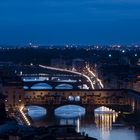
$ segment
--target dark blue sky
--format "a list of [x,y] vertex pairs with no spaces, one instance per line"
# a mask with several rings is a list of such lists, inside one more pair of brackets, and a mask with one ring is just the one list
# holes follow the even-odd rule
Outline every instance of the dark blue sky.
[[35,44],[114,44],[118,43],[125,44],[140,44],[140,0],[0,0],[0,44],[26,44],[32,42]]

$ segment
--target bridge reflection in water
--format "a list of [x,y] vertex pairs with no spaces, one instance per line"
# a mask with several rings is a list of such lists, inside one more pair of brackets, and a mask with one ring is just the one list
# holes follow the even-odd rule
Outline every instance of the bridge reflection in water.
[[[135,132],[133,130],[132,131],[130,125],[129,128],[123,124],[118,113],[113,110],[107,108],[102,106],[106,106],[109,107],[118,111],[126,112],[127,111],[140,111],[140,96],[138,93],[131,90],[123,89],[114,89],[92,90],[39,90],[35,90],[27,89],[29,90],[25,90],[26,95],[25,93],[26,100],[25,105],[38,105],[46,107],[48,110],[48,114],[44,116],[43,120],[42,118],[41,118],[36,121],[33,121],[33,125],[40,126],[44,125],[61,124],[74,124],[77,126],[77,130],[78,132],[82,132],[84,131],[90,135],[90,136],[98,138],[100,140],[115,140],[122,139],[133,140],[137,140]],[[62,107],[62,109],[64,109],[64,105],[69,105],[67,104],[80,105],[86,109],[89,112],[82,116],[73,117],[63,117],[59,116],[59,117],[54,116],[54,113],[58,107]],[[66,115],[73,114],[73,108],[72,108],[69,113],[63,114]],[[92,111],[95,113],[90,113],[90,111]],[[97,108],[100,107],[102,108]],[[59,115],[61,114],[60,112]],[[48,118],[49,115],[50,117]],[[49,114],[50,111],[50,115]]]
[[103,106],[95,110],[95,121],[96,127],[100,129],[100,133],[101,137],[102,137],[107,140],[109,139],[110,132],[112,128],[112,125],[115,124],[116,120],[118,116],[118,112],[116,112],[113,110]]
[[[38,126],[56,124],[69,124],[76,125],[77,127],[77,132],[83,132],[87,133],[91,136],[95,136],[104,138],[104,140],[108,138],[110,133],[110,131],[112,128],[112,124],[115,124],[116,120],[118,116],[118,113],[113,110],[110,109],[105,107],[101,107],[94,110],[94,115],[92,115],[90,114],[89,116],[85,115],[85,110],[83,107],[71,105],[66,106],[60,107],[55,110],[55,117],[53,118],[53,122],[51,122],[52,120],[51,121],[47,119],[47,117],[43,110],[43,108],[31,106],[28,106],[29,111],[28,113],[33,120],[34,125]],[[43,116],[44,114],[44,118]],[[46,120],[45,118],[46,116]],[[36,119],[37,118],[39,119]]]

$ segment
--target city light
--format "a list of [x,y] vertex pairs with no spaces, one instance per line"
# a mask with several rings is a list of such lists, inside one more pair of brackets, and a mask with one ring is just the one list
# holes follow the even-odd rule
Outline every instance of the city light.
[[135,57],[137,57],[137,54],[135,54]]
[[90,70],[89,66],[86,66],[86,67],[88,71],[97,81],[98,82],[99,82],[100,87],[103,88],[104,88],[104,86],[102,82],[97,76],[94,72],[93,74],[93,71]]
[[139,29],[140,23],[140,0],[48,0],[0,0],[0,140],[77,140],[140,140],[140,33]]
[[20,71],[20,75],[21,77],[23,73],[21,72],[23,71]]
[[23,111],[24,107],[25,106],[21,106],[19,110],[23,118],[28,126],[32,125],[31,124]]
[[102,82],[98,77],[97,80],[102,88],[104,88],[104,86]]

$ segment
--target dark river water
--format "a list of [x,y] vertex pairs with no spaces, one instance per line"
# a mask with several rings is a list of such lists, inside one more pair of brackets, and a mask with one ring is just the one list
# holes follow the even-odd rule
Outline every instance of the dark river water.
[[50,116],[47,115],[47,111],[44,109],[40,107],[35,106],[31,106],[27,107],[29,111],[28,110],[28,114],[32,119],[32,125],[39,127],[40,126],[44,126],[56,124],[72,124],[77,126],[77,132],[84,132],[90,136],[93,137],[97,138],[99,140],[140,140],[140,130],[136,130],[134,126],[131,126],[127,124],[124,122],[123,121],[118,113],[112,110],[105,107],[98,108],[98,109],[93,111],[93,114],[85,114],[85,109],[81,107],[77,106],[71,106],[64,106],[55,110],[54,114],[53,114]]

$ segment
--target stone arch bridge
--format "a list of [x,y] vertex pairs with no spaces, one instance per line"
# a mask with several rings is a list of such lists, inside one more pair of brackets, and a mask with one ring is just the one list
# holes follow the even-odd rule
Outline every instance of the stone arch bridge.
[[[135,110],[136,110],[140,111],[140,99],[136,101],[134,99],[137,94],[135,92],[127,90],[121,89],[117,90],[117,89],[112,90],[106,89],[102,90],[74,90],[76,91],[68,90],[63,90],[57,91],[59,90],[48,91],[44,90],[40,91],[34,90],[26,90],[25,97],[25,105],[38,105],[47,108],[48,112],[52,112],[51,113],[57,108],[61,106],[68,105],[78,105],[84,107],[88,113],[93,113],[93,110],[99,107],[104,106],[108,107],[117,111],[127,111],[131,112]],[[79,99],[78,101],[74,100],[70,100],[70,97],[79,97]]]
[[75,90],[76,89],[80,89],[79,86],[83,86],[83,83],[81,82],[72,82],[66,81],[68,82],[64,81],[66,82],[52,81],[45,80],[43,81],[33,81],[23,82],[23,85],[26,87],[28,87],[26,88],[30,90],[33,86],[40,84],[45,84],[47,87],[47,84],[50,88],[51,89],[56,89],[57,86],[62,85],[67,85],[73,89]]

